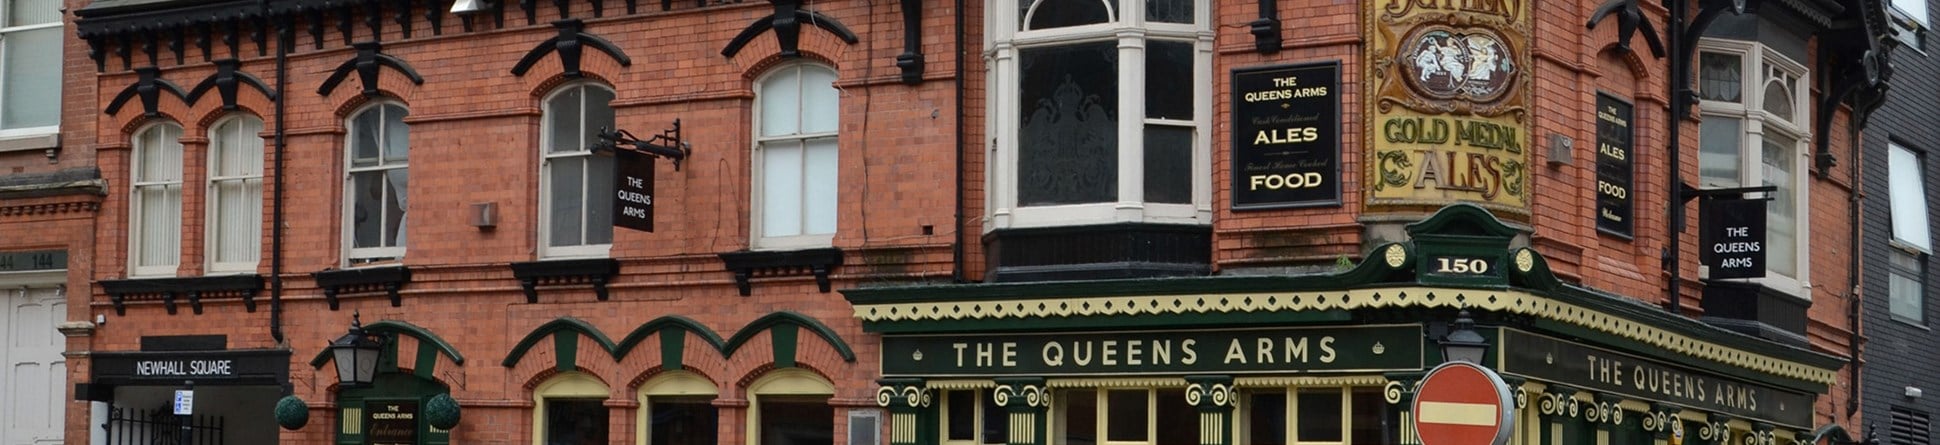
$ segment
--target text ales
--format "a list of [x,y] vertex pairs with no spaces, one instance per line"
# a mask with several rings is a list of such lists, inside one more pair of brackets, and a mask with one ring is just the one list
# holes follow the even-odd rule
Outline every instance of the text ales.
[[1417,0],[1376,0],[1362,2],[1366,37],[1365,113],[1365,195],[1370,212],[1412,212],[1458,203],[1475,203],[1507,218],[1521,220],[1529,215],[1532,135],[1530,54],[1532,25],[1528,1],[1449,2]]
[[1597,199],[1596,216],[1597,226],[1600,231],[1628,237],[1633,235],[1634,225],[1632,218],[1634,203],[1631,198],[1631,190],[1634,183],[1634,130],[1631,122],[1634,116],[1632,104],[1600,92],[1596,99],[1597,144],[1596,157],[1596,181]]
[[1332,205],[1340,204],[1340,126],[1339,61],[1321,63],[1237,69],[1233,73],[1233,208],[1237,210]]

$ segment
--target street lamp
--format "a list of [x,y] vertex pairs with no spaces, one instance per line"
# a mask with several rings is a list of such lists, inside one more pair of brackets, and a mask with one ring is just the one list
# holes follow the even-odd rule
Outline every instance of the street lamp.
[[334,356],[341,388],[352,388],[368,386],[373,380],[380,352],[385,340],[382,335],[366,332],[361,325],[360,314],[353,313],[353,324],[346,334],[331,342],[329,348]]
[[1474,322],[1470,314],[1466,309],[1462,309],[1459,313],[1452,330],[1439,341],[1445,361],[1463,361],[1476,364],[1482,364],[1484,356],[1490,345],[1486,339],[1474,330]]

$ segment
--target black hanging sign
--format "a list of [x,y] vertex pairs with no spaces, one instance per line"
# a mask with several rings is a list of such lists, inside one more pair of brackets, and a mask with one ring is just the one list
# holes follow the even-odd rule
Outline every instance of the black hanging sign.
[[650,232],[653,232],[653,214],[655,159],[649,154],[627,149],[615,150],[616,179],[613,220],[615,226]]
[[1245,210],[1335,205],[1341,204],[1340,171],[1340,65],[1338,61],[1235,69],[1232,75],[1233,138],[1233,210]]
[[387,401],[370,401],[365,404],[366,443],[373,445],[417,445],[419,404],[415,401]]
[[1604,232],[1627,237],[1633,236],[1634,224],[1632,219],[1634,204],[1630,197],[1634,179],[1633,104],[1600,92],[1596,98],[1597,143],[1596,164],[1596,214],[1597,228]]
[[1723,198],[1707,198],[1700,201],[1700,243],[1702,264],[1709,269],[1708,278],[1715,279],[1764,277],[1766,269],[1766,257],[1765,244],[1767,236],[1765,199]]

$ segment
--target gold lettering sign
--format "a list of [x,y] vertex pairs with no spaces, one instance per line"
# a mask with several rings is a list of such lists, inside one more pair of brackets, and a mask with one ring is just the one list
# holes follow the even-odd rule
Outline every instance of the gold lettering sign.
[[1365,127],[1368,203],[1371,211],[1426,210],[1457,202],[1476,203],[1512,219],[1526,219],[1530,207],[1531,83],[1529,0],[1374,0],[1364,15],[1370,76],[1366,76],[1366,109],[1371,119]]

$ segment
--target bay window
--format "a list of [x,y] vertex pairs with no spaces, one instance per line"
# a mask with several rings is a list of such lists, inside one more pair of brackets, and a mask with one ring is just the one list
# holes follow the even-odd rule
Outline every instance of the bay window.
[[1699,42],[1698,86],[1702,116],[1699,162],[1700,178],[1703,188],[1774,186],[1767,204],[1767,275],[1761,282],[1770,288],[1809,300],[1809,254],[1809,240],[1808,171],[1810,151],[1808,78],[1806,67],[1756,42],[1714,39]]

